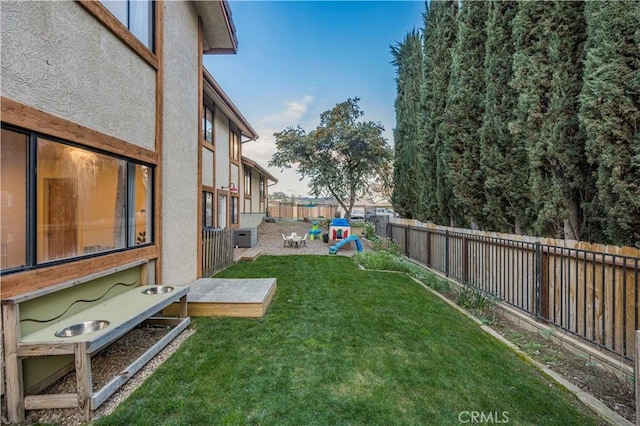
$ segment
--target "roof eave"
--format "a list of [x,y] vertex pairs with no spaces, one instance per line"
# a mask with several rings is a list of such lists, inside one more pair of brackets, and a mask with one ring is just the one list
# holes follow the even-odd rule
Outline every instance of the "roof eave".
[[210,0],[208,1],[194,1],[195,8],[202,21],[203,33],[203,54],[233,54],[237,53],[238,45],[235,26],[233,22],[231,8],[226,0]]
[[245,137],[249,138],[247,142],[256,140],[259,136],[255,130],[227,95],[219,84],[208,71],[203,66],[203,75],[205,85],[208,85],[212,92],[215,99],[216,106],[223,110],[226,114]]
[[246,164],[258,170],[259,172],[267,177],[267,179],[275,183],[278,183],[278,179],[276,178],[263,167],[259,164],[249,158],[245,156],[241,156],[241,159],[242,163]]

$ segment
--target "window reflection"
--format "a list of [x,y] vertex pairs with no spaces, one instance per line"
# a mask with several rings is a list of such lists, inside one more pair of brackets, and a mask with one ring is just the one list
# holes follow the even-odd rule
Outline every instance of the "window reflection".
[[0,264],[2,269],[16,268],[26,265],[27,242],[26,237],[26,220],[27,216],[26,199],[27,171],[27,147],[28,135],[8,130],[3,128],[0,143],[0,239]]
[[126,162],[112,157],[38,138],[37,149],[37,259],[38,263],[121,248],[125,248],[126,204]]

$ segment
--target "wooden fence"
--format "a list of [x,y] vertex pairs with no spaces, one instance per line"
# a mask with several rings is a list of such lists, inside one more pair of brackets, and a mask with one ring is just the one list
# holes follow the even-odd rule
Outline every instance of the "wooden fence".
[[610,246],[580,242],[481,232],[436,226],[431,224],[410,223],[394,220],[386,226],[386,235],[398,243],[406,255],[458,281],[495,297],[543,321],[550,323],[599,347],[632,360],[635,356],[635,334],[640,316],[640,297],[638,293],[640,270],[640,250],[635,248]]
[[293,218],[301,220],[305,219],[332,218],[334,217],[337,207],[330,204],[316,204],[312,206],[288,204],[277,201],[269,201],[269,213],[271,217],[282,219],[293,219]]
[[202,242],[202,265],[203,277],[209,277],[233,264],[233,258],[234,238],[233,229],[228,228],[222,229],[204,228]]

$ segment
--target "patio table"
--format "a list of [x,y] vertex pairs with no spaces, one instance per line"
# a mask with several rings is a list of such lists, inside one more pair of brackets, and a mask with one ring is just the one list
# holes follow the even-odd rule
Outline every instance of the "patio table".
[[301,237],[298,235],[293,235],[291,236],[290,237],[290,243],[292,247],[294,243],[296,248],[299,248],[299,244],[303,239],[303,237]]

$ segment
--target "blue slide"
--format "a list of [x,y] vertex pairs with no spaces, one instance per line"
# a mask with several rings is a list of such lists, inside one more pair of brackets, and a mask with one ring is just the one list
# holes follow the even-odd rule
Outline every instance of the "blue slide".
[[352,235],[335,244],[330,246],[329,253],[332,254],[336,254],[337,251],[343,246],[347,244],[352,241],[355,241],[358,252],[362,252],[363,251],[361,243],[358,237],[353,235]]

